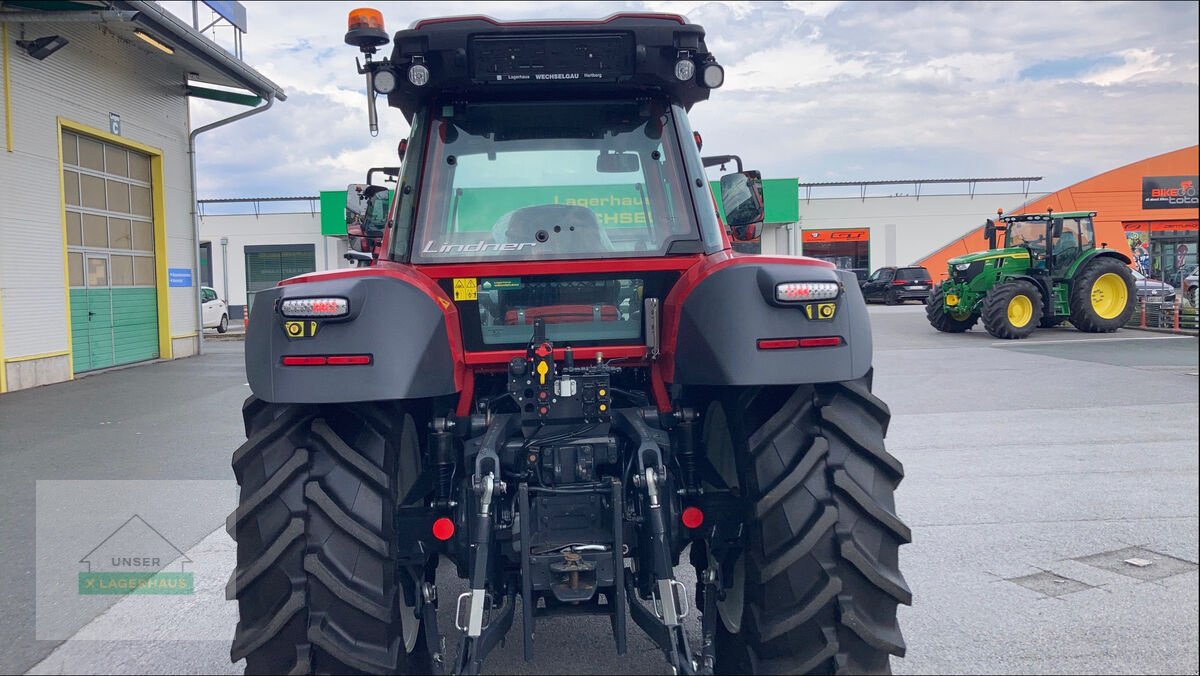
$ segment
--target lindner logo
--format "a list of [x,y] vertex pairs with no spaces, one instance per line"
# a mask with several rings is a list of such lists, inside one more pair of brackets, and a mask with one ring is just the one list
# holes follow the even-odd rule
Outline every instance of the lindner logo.
[[[192,562],[187,556],[140,516],[136,513],[80,559],[79,563],[84,564],[87,569],[78,573],[79,595],[117,595],[136,594],[159,595],[191,595],[194,591],[193,573],[184,570],[185,565]],[[165,570],[175,559],[179,559],[179,571]]]

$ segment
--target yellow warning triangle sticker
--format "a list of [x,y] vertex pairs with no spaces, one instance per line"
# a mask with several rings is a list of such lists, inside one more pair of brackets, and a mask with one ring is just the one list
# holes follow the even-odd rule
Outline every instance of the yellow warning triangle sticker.
[[448,300],[444,298],[438,298],[438,300],[442,305],[444,309],[448,309],[450,306],[451,302]]

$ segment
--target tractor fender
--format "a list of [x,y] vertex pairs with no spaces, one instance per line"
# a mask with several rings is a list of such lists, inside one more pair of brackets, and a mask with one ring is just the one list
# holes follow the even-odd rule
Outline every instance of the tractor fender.
[[[738,257],[671,292],[665,304],[664,331],[675,339],[664,341],[664,381],[688,385],[781,385],[844,381],[863,377],[871,367],[872,341],[867,309],[855,274],[811,260],[748,256]],[[775,285],[790,282],[837,282],[842,288],[836,300],[807,303],[785,303],[775,300]],[[784,347],[780,349],[760,349],[759,340],[785,340],[838,337],[839,345],[812,347]],[[834,317],[826,319],[810,318],[804,306],[835,303]]]
[[1042,296],[1043,308],[1053,307],[1053,294],[1047,278],[1031,275],[1011,275],[1005,277],[997,282],[997,284],[1020,280],[1032,283]]
[[[255,396],[273,403],[327,403],[420,398],[452,394],[462,389],[462,360],[453,350],[452,338],[457,336],[457,312],[447,298],[440,303],[431,282],[428,288],[395,272],[366,268],[288,280],[276,287],[256,294],[246,336],[245,358],[248,383]],[[349,311],[346,316],[331,319],[284,317],[280,311],[282,300],[303,298],[347,298]],[[285,356],[341,356],[370,355],[369,365],[284,365]]]
[[1116,250],[1100,248],[1094,250],[1090,253],[1080,258],[1069,272],[1069,277],[1073,278],[1079,274],[1091,261],[1097,258],[1104,257],[1114,258],[1129,266],[1133,262],[1129,257]]

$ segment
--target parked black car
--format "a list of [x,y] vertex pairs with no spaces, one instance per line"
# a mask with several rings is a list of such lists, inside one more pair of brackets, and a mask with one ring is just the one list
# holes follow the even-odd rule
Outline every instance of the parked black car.
[[866,302],[881,301],[888,305],[894,305],[909,300],[927,301],[933,286],[931,276],[926,268],[917,266],[889,267],[879,268],[860,284]]

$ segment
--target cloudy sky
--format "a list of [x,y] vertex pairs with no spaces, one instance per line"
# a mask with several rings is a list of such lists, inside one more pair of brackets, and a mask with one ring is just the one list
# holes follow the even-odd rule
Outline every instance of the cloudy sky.
[[[766,177],[827,181],[1044,175],[1034,190],[1055,190],[1105,170],[1200,141],[1199,5],[1195,2],[972,3],[688,2],[378,2],[390,33],[426,16],[484,13],[501,19],[600,17],[623,10],[680,12],[707,29],[707,45],[726,68],[726,85],[692,110],[692,124],[703,134],[708,154],[737,153]],[[353,69],[357,50],[343,43],[347,11],[366,2],[247,2],[249,31],[244,40],[246,61],[284,88],[289,98],[267,113],[199,137],[200,198],[307,195],[361,181],[366,167],[393,163],[395,143],[408,132],[402,115],[381,103],[380,137],[368,135],[363,80]],[[193,124],[197,126],[241,110],[233,105],[194,101]],[[191,2],[162,3],[191,22]],[[208,33],[230,46],[230,28]],[[201,6],[201,24],[208,23],[209,12]]]

